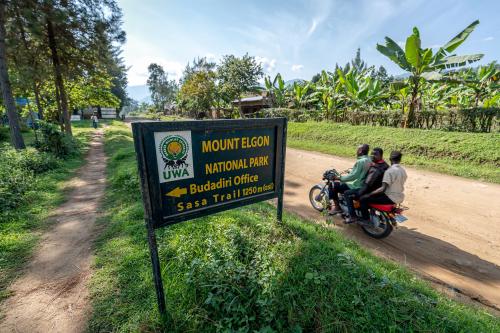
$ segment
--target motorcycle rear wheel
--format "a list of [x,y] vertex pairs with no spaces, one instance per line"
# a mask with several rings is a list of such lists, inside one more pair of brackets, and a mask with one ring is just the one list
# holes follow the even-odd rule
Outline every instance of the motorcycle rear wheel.
[[379,225],[378,227],[367,225],[361,225],[361,227],[366,234],[373,238],[378,239],[382,239],[388,237],[392,232],[393,231],[393,227],[391,222],[389,218],[383,214],[377,215],[380,219]]
[[[328,198],[328,194],[324,191],[324,187],[318,184],[312,187],[309,192],[309,199],[311,204],[314,209],[320,212],[322,212],[326,207],[329,199]],[[318,199],[320,200],[315,200]]]

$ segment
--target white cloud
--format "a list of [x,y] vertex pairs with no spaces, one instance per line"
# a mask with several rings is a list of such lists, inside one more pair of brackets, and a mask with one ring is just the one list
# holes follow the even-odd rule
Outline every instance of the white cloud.
[[148,77],[148,66],[152,63],[156,63],[162,66],[165,71],[171,79],[179,80],[185,67],[185,63],[182,63],[173,59],[167,59],[161,56],[162,52],[157,45],[148,42],[132,34],[130,34],[128,38],[126,47],[124,49],[124,55],[127,65],[131,67],[128,72],[128,81],[130,86],[137,85],[145,85]]
[[490,36],[485,38],[484,37],[483,41],[489,41],[494,40],[494,37]]
[[149,58],[138,59],[133,62],[128,72],[128,77],[129,85],[141,85],[146,84],[147,79],[149,75],[148,72],[148,67],[151,63],[155,63],[163,67],[163,68],[168,75],[169,79],[179,80],[186,65],[180,63],[176,61],[172,61],[156,57],[151,57]]
[[293,65],[292,65],[291,69],[293,72],[297,72],[301,71],[304,67],[303,65],[299,64],[295,64]]
[[260,63],[262,66],[265,72],[270,73],[274,72],[274,71],[276,67],[276,59],[269,59],[266,57],[262,57],[256,56],[256,61]]
[[317,18],[313,18],[312,23],[307,33],[307,36],[313,35],[312,34],[316,29],[318,25],[318,20]]

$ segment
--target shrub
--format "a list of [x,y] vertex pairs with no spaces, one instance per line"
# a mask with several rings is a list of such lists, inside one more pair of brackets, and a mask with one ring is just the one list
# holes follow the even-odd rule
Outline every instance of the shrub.
[[[469,108],[471,109],[451,110],[422,110],[416,113],[414,127],[424,129],[439,129],[451,131],[476,132],[494,132],[499,130],[499,126],[500,108]],[[327,119],[335,122],[348,123],[352,125],[361,125],[399,127],[403,126],[405,115],[399,110],[375,110],[371,111],[351,110],[346,110],[337,113],[334,117]],[[319,110],[313,109],[268,108],[256,112],[254,116],[263,118],[284,117],[293,122],[320,121],[325,120],[324,113]]]
[[24,170],[16,168],[9,168],[4,164],[0,164],[0,212],[16,207],[21,201],[24,195],[30,188],[33,184],[35,180],[32,172],[27,172]]
[[305,122],[310,120],[319,121],[323,120],[321,112],[317,110],[313,109],[301,109],[279,108],[266,108],[259,111],[255,113],[256,117],[265,118],[286,117],[289,121],[300,122]]
[[26,149],[17,151],[13,149],[5,149],[0,154],[3,166],[5,166],[10,169],[18,169],[38,174],[58,167],[59,163],[56,157],[49,153],[40,152],[33,148],[26,148]]
[[17,151],[9,147],[0,150],[0,211],[16,207],[23,199],[25,193],[33,187],[36,182],[36,175],[59,167],[59,161],[51,153],[40,152],[33,148],[29,148]]
[[50,152],[59,157],[67,156],[75,153],[78,151],[78,147],[76,141],[69,136],[62,132],[56,125],[46,122],[42,121],[38,121],[39,126],[42,136],[42,140],[37,143],[37,148],[42,151]]

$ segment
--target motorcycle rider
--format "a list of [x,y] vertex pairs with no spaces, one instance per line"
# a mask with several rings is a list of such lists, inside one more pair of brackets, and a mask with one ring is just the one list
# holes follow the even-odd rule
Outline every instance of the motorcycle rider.
[[368,203],[381,204],[398,204],[403,202],[404,198],[404,184],[407,178],[406,172],[400,164],[402,157],[402,153],[398,151],[393,151],[390,156],[391,166],[385,172],[382,181],[382,185],[374,191],[364,194],[360,198],[360,208],[364,219],[368,220],[370,218],[368,210]]
[[353,223],[357,222],[357,218],[354,207],[353,200],[358,198],[366,193],[369,193],[377,189],[382,186],[382,181],[385,171],[390,167],[383,159],[383,149],[378,147],[377,147],[372,150],[372,161],[369,168],[367,175],[362,187],[358,190],[359,189],[354,189],[343,192],[349,212],[349,217],[345,221],[346,224]]
[[341,180],[339,181],[333,182],[333,186],[330,186],[329,191],[329,197],[333,200],[334,206],[329,213],[331,216],[342,212],[339,203],[338,193],[343,193],[348,190],[359,189],[361,188],[366,177],[371,161],[368,156],[369,148],[369,144],[363,144],[358,147],[356,152],[357,160],[349,174],[340,177],[335,180]]

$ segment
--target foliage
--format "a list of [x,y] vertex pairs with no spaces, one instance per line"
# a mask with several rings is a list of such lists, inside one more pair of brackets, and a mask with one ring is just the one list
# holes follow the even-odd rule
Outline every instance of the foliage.
[[357,146],[362,143],[367,143],[373,147],[379,146],[388,152],[392,150],[400,150],[404,153],[403,164],[408,165],[413,165],[438,172],[476,179],[485,180],[500,184],[500,152],[497,145],[500,140],[500,134],[488,133],[471,133],[447,132],[435,130],[403,129],[385,127],[357,126],[345,124],[309,122],[307,123],[289,123],[287,144],[291,147],[328,153],[336,155],[352,157]]
[[[451,52],[463,42],[479,22],[475,22],[434,54],[432,49],[419,48],[420,39],[418,29],[408,39],[408,55],[388,37],[386,46],[377,46],[384,52],[389,55],[411,72],[408,80],[389,77],[384,67],[380,66],[377,70],[362,60],[359,48],[355,57],[343,67],[336,65],[333,72],[325,70],[315,75],[310,81],[296,80],[287,84],[280,73],[264,78],[264,87],[254,87],[255,81],[238,90],[240,95],[228,81],[238,84],[238,71],[243,70],[242,61],[234,56],[226,56],[218,66],[204,58],[195,59],[192,65],[188,63],[181,82],[181,92],[178,96],[179,108],[192,117],[197,117],[197,111],[211,110],[212,114],[231,111],[235,100],[244,95],[266,94],[267,100],[271,102],[272,109],[263,109],[255,114],[261,117],[284,115],[295,121],[319,120],[400,127],[410,126],[417,128],[434,128],[457,131],[499,131],[498,110],[500,106],[499,67],[496,63],[467,69],[449,69],[450,66],[462,66],[463,58],[457,58]],[[217,66],[216,75],[199,73],[212,73]],[[196,81],[188,80],[196,74]],[[470,56],[471,61],[481,56]],[[190,101],[189,94],[195,97]],[[253,71],[248,69],[248,76]]]
[[18,151],[8,148],[0,150],[0,159],[2,162],[0,165],[0,211],[13,208],[23,201],[25,193],[31,189],[35,181],[35,175],[37,175],[57,167],[59,163],[53,155],[37,151],[35,148],[29,148]]
[[337,73],[339,77],[339,81],[341,85],[348,102],[347,106],[356,110],[363,109],[372,105],[374,105],[379,101],[386,96],[381,86],[381,82],[367,75],[363,72],[359,72],[355,69],[351,69],[346,75],[338,68]]
[[180,107],[189,110],[189,113],[192,118],[199,118],[203,115],[211,115],[211,108],[214,103],[214,101],[217,97],[217,89],[215,81],[217,75],[212,71],[200,71],[190,75],[184,82],[179,92],[178,98]]
[[476,20],[451,40],[443,46],[434,54],[432,48],[422,48],[419,30],[415,26],[413,29],[413,34],[407,38],[404,52],[401,48],[395,41],[388,37],[385,38],[386,42],[385,46],[377,43],[377,50],[386,56],[394,62],[401,68],[411,74],[409,81],[411,89],[411,98],[409,106],[409,111],[406,118],[405,125],[412,127],[414,123],[415,114],[418,110],[418,96],[421,90],[421,81],[426,79],[437,80],[443,76],[438,72],[446,68],[459,67],[480,60],[484,55],[478,54],[459,57],[451,53],[464,42],[470,34],[480,22]]
[[59,157],[63,157],[71,154],[77,152],[77,144],[71,137],[67,135],[59,129],[56,125],[46,122],[42,121],[38,121],[39,128],[42,135],[42,139],[37,144],[37,148],[43,151],[50,152]]
[[85,76],[79,77],[75,80],[67,82],[69,103],[72,109],[83,109],[92,106],[102,106],[118,108],[120,107],[121,101],[112,91],[114,87],[112,82],[113,78],[103,71],[96,73],[89,77]]
[[287,89],[284,80],[279,72],[275,77],[272,82],[269,76],[265,76],[265,87],[269,97],[271,97],[272,102],[274,107],[282,107],[286,106],[287,102]]
[[149,76],[147,82],[151,95],[151,98],[158,112],[162,112],[168,107],[168,103],[172,103],[175,99],[178,87],[174,80],[169,80],[168,75],[164,70],[162,66],[152,63],[148,68]]
[[216,63],[210,61],[205,57],[201,57],[203,58],[198,58],[193,60],[193,64],[188,63],[183,73],[183,77],[181,78],[180,83],[183,84],[189,80],[191,76],[197,73],[202,72],[215,72],[216,68]]
[[9,71],[13,79],[13,89],[16,95],[27,97],[35,104],[40,117],[63,124],[65,132],[71,135],[71,125],[69,118],[74,109],[92,106],[108,106],[123,105],[126,98],[126,69],[120,56],[120,46],[125,40],[125,34],[121,28],[122,13],[115,0],[61,1],[44,1],[21,0],[7,2],[7,57],[11,66]]
[[[234,100],[240,100],[243,93],[256,90],[258,85],[258,79],[263,76],[263,72],[261,64],[256,61],[254,57],[245,54],[243,57],[239,58],[233,55],[225,55],[217,68],[217,75],[221,97],[228,103],[230,103]],[[243,119],[243,115],[240,109],[240,115]]]
[[329,228],[286,214],[283,225],[275,222],[275,208],[265,203],[237,209],[157,230],[157,237],[169,316],[166,322],[160,321],[157,310],[139,192],[136,164],[130,132],[125,126],[116,124],[106,130],[105,149],[109,157],[109,181],[103,218],[99,221],[105,231],[97,243],[95,270],[91,283],[92,314],[87,331],[249,332],[311,332],[334,331],[346,332],[399,331],[423,331],[427,332],[464,331],[495,332],[500,326],[499,320],[480,310],[459,304],[436,292],[427,284],[400,266],[376,257]]

